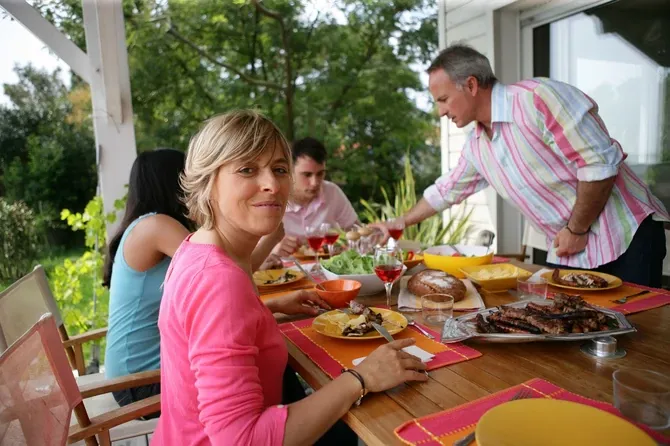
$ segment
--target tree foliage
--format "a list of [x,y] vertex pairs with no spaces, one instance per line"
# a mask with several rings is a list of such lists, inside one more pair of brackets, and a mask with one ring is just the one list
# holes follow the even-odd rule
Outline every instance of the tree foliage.
[[38,214],[39,218],[53,223],[52,227],[64,229],[65,225],[58,225],[58,216],[62,208],[81,210],[94,194],[97,181],[95,169],[95,146],[89,120],[72,114],[76,109],[70,99],[70,93],[59,77],[59,72],[48,73],[29,66],[17,67],[18,83],[11,85],[4,84],[4,90],[10,101],[9,106],[0,105],[0,193],[9,201],[23,201]]
[[[412,163],[417,166],[419,187],[439,171],[437,133],[433,118],[417,107],[411,95],[423,89],[416,70],[434,54],[437,39],[435,2],[431,0],[232,0],[228,1],[206,0],[124,0],[124,10],[137,138],[139,149],[167,146],[184,149],[201,122],[214,114],[237,108],[256,107],[271,117],[290,139],[313,136],[324,140],[330,152],[329,171],[355,203],[361,197],[377,199],[381,185],[390,188],[402,175],[404,153],[410,149]],[[38,1],[36,6],[79,45],[85,47],[80,0]]]

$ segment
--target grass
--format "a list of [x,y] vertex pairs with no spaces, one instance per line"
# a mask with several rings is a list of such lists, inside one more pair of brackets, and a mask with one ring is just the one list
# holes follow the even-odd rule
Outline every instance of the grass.
[[[84,247],[65,249],[59,247],[42,253],[34,262],[34,266],[39,264],[43,266],[48,278],[50,279],[53,272],[57,266],[62,264],[66,258],[75,259],[81,256],[85,251]],[[0,292],[10,286],[13,282],[0,280]],[[92,294],[92,281],[84,285],[88,296]]]

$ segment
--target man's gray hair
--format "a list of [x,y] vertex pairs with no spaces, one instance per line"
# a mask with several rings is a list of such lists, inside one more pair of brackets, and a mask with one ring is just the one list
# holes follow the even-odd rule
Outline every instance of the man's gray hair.
[[487,88],[493,86],[497,80],[494,74],[489,61],[486,56],[477,51],[473,48],[464,44],[453,44],[440,52],[438,56],[433,60],[427,71],[429,74],[439,69],[443,69],[452,81],[461,88],[464,84],[468,77],[472,76],[476,78],[480,86]]

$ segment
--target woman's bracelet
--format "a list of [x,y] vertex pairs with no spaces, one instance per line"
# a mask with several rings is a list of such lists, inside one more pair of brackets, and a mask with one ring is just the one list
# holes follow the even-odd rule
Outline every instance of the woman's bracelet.
[[361,374],[355,370],[346,368],[343,368],[341,372],[342,373],[349,373],[356,377],[360,383],[362,387],[361,392],[359,397],[355,403],[356,406],[360,406],[361,403],[363,398],[368,392],[367,388],[366,387],[365,382]]

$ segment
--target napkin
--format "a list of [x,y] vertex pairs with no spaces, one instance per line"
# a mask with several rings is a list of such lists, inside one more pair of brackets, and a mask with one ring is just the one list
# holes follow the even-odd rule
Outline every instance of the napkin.
[[[436,356],[414,345],[407,347],[403,348],[403,352],[404,351],[410,354],[419,358],[423,362],[429,362]],[[357,358],[352,361],[353,365],[356,366],[360,364],[366,357],[360,357],[362,358]]]

